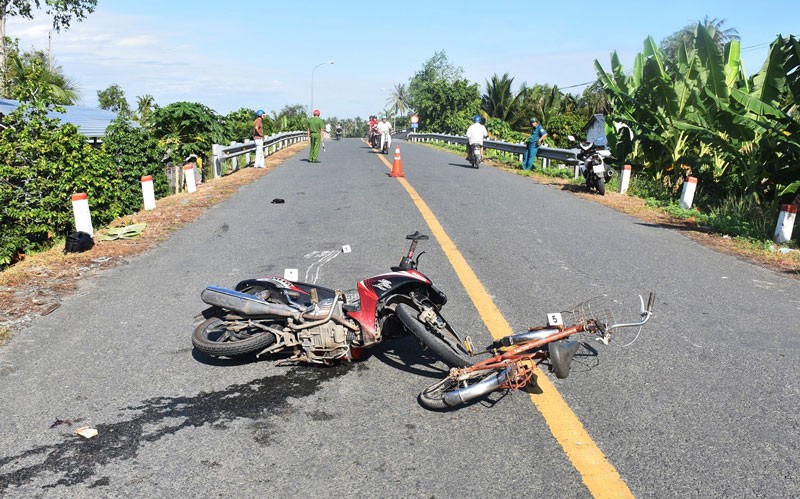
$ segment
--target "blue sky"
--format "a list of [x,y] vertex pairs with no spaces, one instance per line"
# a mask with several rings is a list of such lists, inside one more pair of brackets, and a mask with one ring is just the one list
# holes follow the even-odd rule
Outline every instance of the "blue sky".
[[[333,116],[344,118],[382,113],[394,85],[407,82],[436,52],[444,50],[451,64],[463,68],[465,77],[483,88],[493,74],[514,76],[514,85],[545,83],[565,88],[596,80],[593,63],[596,58],[608,70],[611,51],[616,50],[628,68],[648,35],[658,41],[704,16],[726,20],[725,25],[739,30],[746,70],[750,75],[759,69],[776,34],[800,36],[800,3],[796,0],[769,0],[762,2],[730,0],[652,2],[623,0],[615,2],[541,2],[519,1],[471,2],[406,0],[402,2],[327,1],[319,2],[266,1],[98,0],[97,10],[85,20],[51,37],[54,60],[75,81],[85,106],[97,106],[96,92],[116,83],[122,87],[130,104],[135,105],[137,95],[151,94],[161,106],[178,101],[200,102],[223,114],[241,108],[276,110],[295,103],[310,106],[313,71],[314,107],[321,109],[323,118]],[[20,39],[21,49],[47,49],[50,20],[42,13],[32,21],[10,18],[6,35]],[[581,92],[582,85],[564,91]],[[314,67],[332,59],[334,64]]]

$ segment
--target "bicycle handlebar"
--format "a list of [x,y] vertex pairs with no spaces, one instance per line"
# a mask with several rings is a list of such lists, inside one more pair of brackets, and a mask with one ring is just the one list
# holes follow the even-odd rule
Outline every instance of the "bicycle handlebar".
[[617,328],[643,326],[649,320],[652,315],[652,310],[655,300],[655,292],[650,292],[647,305],[645,308],[643,297],[639,296],[641,304],[641,309],[640,316],[642,320],[638,322],[624,323],[619,323],[608,326],[604,329],[609,332]]

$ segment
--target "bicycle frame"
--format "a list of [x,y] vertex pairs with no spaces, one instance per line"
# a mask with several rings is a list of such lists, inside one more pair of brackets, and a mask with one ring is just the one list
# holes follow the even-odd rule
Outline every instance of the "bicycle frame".
[[563,378],[567,376],[572,355],[576,346],[568,350],[554,349],[555,343],[579,333],[586,332],[596,334],[598,339],[607,345],[612,333],[618,328],[643,326],[651,316],[655,295],[651,292],[646,308],[640,295],[641,309],[639,321],[609,324],[592,313],[588,301],[572,310],[581,310],[573,325],[563,326],[560,314],[550,314],[548,320],[550,326],[528,328],[527,332],[512,334],[495,341],[483,352],[473,353],[471,341],[467,341],[468,350],[472,356],[489,353],[494,355],[470,366],[451,369],[447,377],[425,389],[419,396],[420,403],[427,408],[437,410],[449,408],[475,400],[497,390],[514,390],[522,388],[530,383],[538,366],[549,359],[557,377]]

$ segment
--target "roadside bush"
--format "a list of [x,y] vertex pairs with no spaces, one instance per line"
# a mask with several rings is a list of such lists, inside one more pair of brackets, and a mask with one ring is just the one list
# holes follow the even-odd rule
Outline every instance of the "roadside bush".
[[119,200],[125,213],[132,213],[142,208],[143,202],[141,187],[141,177],[147,175],[152,176],[156,199],[161,198],[169,194],[168,181],[161,159],[158,143],[153,136],[141,127],[133,127],[125,118],[118,118],[107,128],[102,150],[114,165],[121,182]]
[[120,179],[113,164],[102,151],[92,148],[72,124],[60,124],[58,119],[46,117],[51,107],[41,102],[21,104],[13,113],[3,118],[4,127],[0,133],[0,204],[3,208],[0,214],[0,267],[13,263],[21,253],[47,247],[54,237],[65,235],[74,229],[71,201],[71,194],[79,192],[87,193],[94,224],[101,224],[109,222],[124,211],[116,193],[120,192]]

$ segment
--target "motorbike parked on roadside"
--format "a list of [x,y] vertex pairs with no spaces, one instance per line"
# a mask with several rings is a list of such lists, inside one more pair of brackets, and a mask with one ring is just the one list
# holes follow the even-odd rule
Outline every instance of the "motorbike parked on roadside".
[[412,334],[425,347],[451,367],[464,367],[472,362],[463,342],[442,315],[441,310],[447,301],[446,295],[435,286],[430,279],[417,270],[420,257],[424,252],[414,257],[418,242],[429,238],[417,231],[405,238],[411,241],[409,251],[391,271],[362,280],[357,285],[357,295],[351,303],[344,292],[312,284],[289,280],[282,277],[267,277],[243,280],[232,289],[211,285],[202,290],[201,299],[210,306],[201,315],[204,320],[193,330],[192,343],[196,349],[208,355],[229,357],[249,354],[282,356],[281,363],[307,363],[328,365],[360,358],[364,350],[390,337]]
[[[611,157],[611,152],[604,148],[597,146],[593,141],[583,141],[578,144],[577,157],[580,172],[585,179],[585,185],[590,192],[593,188],[600,195],[605,195],[605,184],[611,179],[614,174],[614,170],[606,165],[605,160]],[[573,135],[569,135],[568,138],[571,142],[578,142]]]

